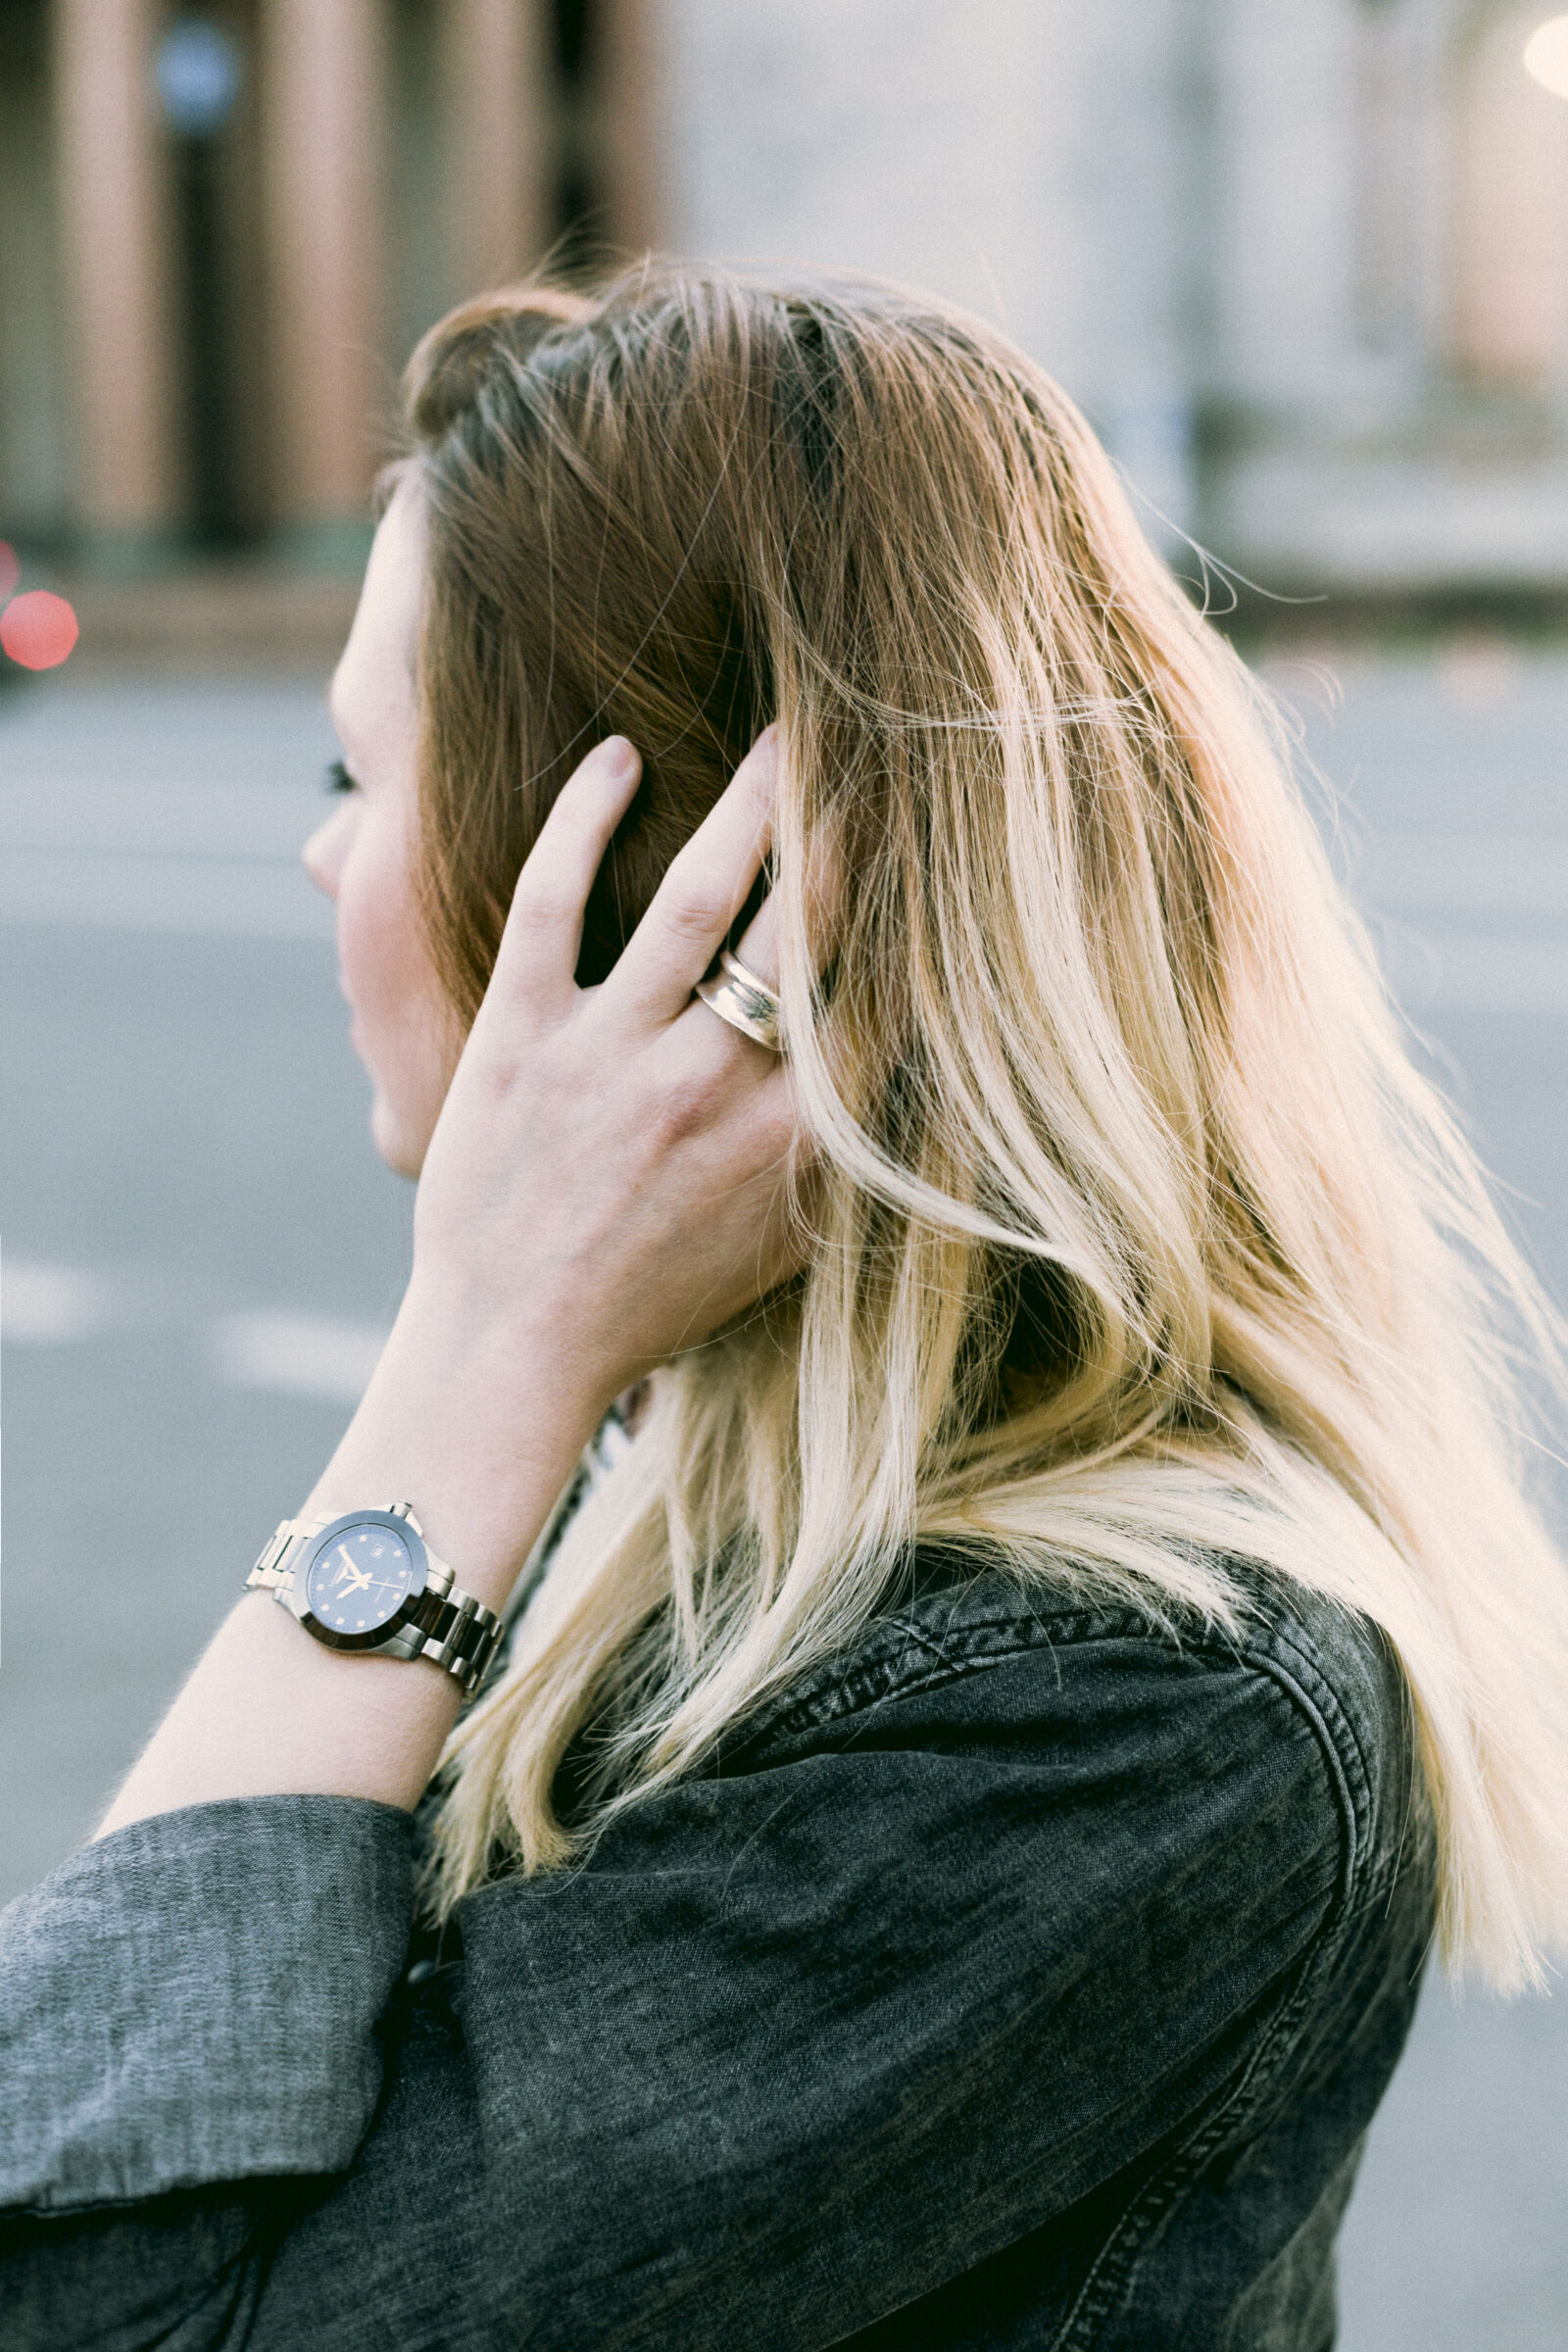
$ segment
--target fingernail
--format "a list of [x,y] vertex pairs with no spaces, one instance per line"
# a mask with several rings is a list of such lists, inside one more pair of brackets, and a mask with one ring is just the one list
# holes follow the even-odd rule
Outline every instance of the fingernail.
[[625,736],[616,735],[606,739],[599,748],[611,781],[617,782],[627,780],[640,764],[638,752]]

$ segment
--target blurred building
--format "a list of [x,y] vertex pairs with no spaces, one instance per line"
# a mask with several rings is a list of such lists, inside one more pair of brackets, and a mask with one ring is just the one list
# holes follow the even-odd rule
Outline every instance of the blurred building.
[[0,0],[0,525],[20,542],[74,546],[102,566],[133,567],[182,545],[232,546],[263,539],[327,562],[363,542],[366,491],[393,412],[396,368],[420,329],[462,293],[517,273],[571,224],[592,220],[604,245],[646,244],[653,222],[638,172],[651,149],[631,0],[220,0],[192,11],[150,0]]
[[386,442],[398,364],[449,302],[555,251],[565,266],[655,245],[728,258],[858,265],[939,287],[1001,320],[1078,395],[1154,511],[1268,585],[1370,591],[1568,587],[1568,105],[1525,74],[1522,47],[1551,8],[1513,0],[0,0],[0,533],[101,568],[142,567],[190,547],[265,547],[327,564],[363,544],[366,487]]

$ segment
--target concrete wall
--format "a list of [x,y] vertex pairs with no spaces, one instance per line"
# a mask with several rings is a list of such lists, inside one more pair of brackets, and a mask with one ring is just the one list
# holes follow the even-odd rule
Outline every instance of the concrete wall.
[[[1224,559],[1284,588],[1322,584],[1375,590],[1568,582],[1568,334],[1550,381],[1511,384],[1494,365],[1510,333],[1528,350],[1546,332],[1529,306],[1568,298],[1568,208],[1553,205],[1555,154],[1568,174],[1568,106],[1526,81],[1517,52],[1545,6],[1512,0],[662,0],[670,77],[674,241],[685,251],[757,261],[851,264],[926,283],[1002,322],[1079,398],[1148,502],[1155,537],[1164,518],[1193,527]],[[1473,293],[1513,308],[1464,334],[1464,253]],[[1484,48],[1491,79],[1475,103],[1475,57]],[[1547,235],[1561,208],[1561,251]]]
[[1184,517],[1190,513],[1187,328],[1190,158],[1179,100],[1191,0],[1123,0],[1113,9],[1068,0],[664,0],[671,106],[668,129],[673,242],[685,252],[731,261],[861,268],[925,285],[998,321],[1069,387],[1157,505]]

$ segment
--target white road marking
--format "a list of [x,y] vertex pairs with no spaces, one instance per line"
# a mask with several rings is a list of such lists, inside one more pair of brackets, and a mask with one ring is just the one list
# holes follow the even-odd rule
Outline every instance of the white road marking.
[[[218,1376],[230,1385],[349,1404],[358,1402],[385,1345],[387,1329],[372,1323],[279,1311],[257,1311],[224,1315],[199,1330],[202,1351]],[[131,1311],[121,1289],[112,1281],[80,1267],[7,1256],[0,1263],[0,1335],[8,1344],[58,1345],[89,1340],[126,1321]]]
[[92,1338],[117,1320],[117,1300],[113,1286],[82,1269],[43,1262],[6,1258],[0,1262],[0,1335],[5,1341],[31,1344],[62,1344]]
[[210,1334],[210,1357],[220,1376],[233,1385],[349,1404],[358,1403],[386,1343],[387,1330],[375,1325],[299,1314],[262,1312],[222,1316]]

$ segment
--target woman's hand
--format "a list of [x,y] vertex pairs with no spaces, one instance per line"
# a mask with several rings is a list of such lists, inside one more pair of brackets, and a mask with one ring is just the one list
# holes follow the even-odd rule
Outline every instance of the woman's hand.
[[[493,1382],[548,1348],[559,1381],[598,1409],[658,1363],[695,1345],[790,1271],[785,1184],[795,1126],[789,1076],[781,1058],[732,1029],[692,996],[752,891],[770,829],[776,778],[776,734],[769,728],[671,867],[624,952],[602,986],[580,990],[574,979],[588,893],[640,774],[633,747],[615,738],[587,757],[558,798],[519,878],[496,966],[424,1158],[416,1216],[412,1304],[454,1336],[463,1329]],[[741,943],[745,960],[771,978],[771,911],[765,905]]]
[[[769,831],[776,750],[769,732],[677,860],[609,980],[593,992],[576,989],[573,975],[588,888],[636,782],[636,756],[607,744],[586,760],[559,798],[519,882],[492,982],[460,1061],[425,1158],[416,1211],[414,1276],[387,1348],[347,1434],[301,1515],[316,1519],[406,1499],[463,1588],[499,1609],[608,1401],[648,1367],[696,1343],[790,1270],[785,1184],[795,1126],[785,1066],[690,997],[750,893]],[[457,1684],[437,1667],[325,1650],[263,1592],[241,1599],[198,1665],[115,1801],[99,1833],[181,1805],[289,1789],[416,1804],[458,1708]],[[746,959],[770,978],[770,919],[765,906],[742,943]]]
[[[424,1157],[416,1215],[414,1272],[392,1337],[354,1422],[309,1507],[313,1515],[360,1506],[378,1490],[410,1497],[436,1544],[491,1605],[504,1600],[547,1508],[613,1396],[745,1308],[791,1270],[787,1179],[796,1124],[788,1071],[779,1057],[732,1029],[692,995],[753,889],[770,829],[778,749],[769,729],[675,861],[608,980],[582,991],[573,979],[589,890],[638,779],[636,753],[614,742],[597,748],[561,793],[520,876],[491,982],[461,1057]],[[771,978],[773,914],[765,904],[741,942],[744,957]]]

